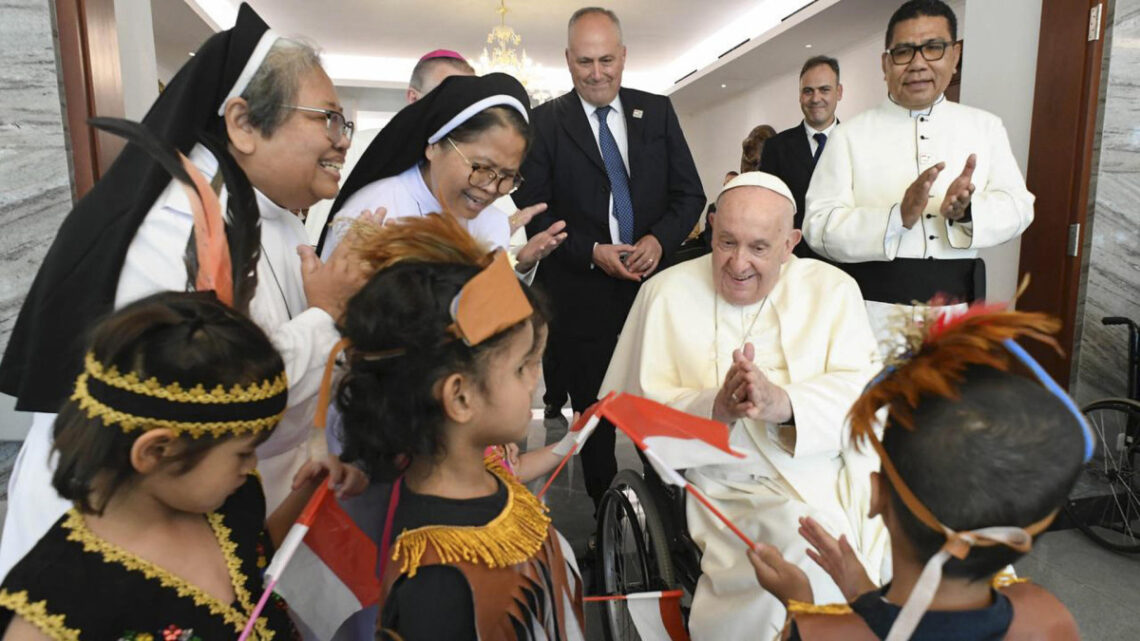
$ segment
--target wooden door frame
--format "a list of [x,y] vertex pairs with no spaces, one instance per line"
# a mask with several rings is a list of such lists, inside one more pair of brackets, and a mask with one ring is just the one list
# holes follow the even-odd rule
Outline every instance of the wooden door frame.
[[[1049,0],[1043,1],[1027,177],[1027,188],[1036,195],[1035,220],[1022,236],[1019,273],[1031,275],[1032,283],[1017,303],[1020,310],[1044,311],[1061,319],[1063,326],[1057,338],[1064,354],[1036,344],[1026,346],[1057,381],[1068,388],[1071,379],[1079,292],[1081,288],[1081,267],[1084,235],[1088,233],[1089,197],[1093,145],[1096,134],[1108,0]],[[1088,41],[1088,14],[1097,3],[1102,7],[1096,40]],[[1076,256],[1069,256],[1069,227],[1074,224],[1080,225]]]
[[123,91],[114,0],[54,0],[56,23],[59,41],[58,53],[66,131],[68,137],[75,199],[81,198],[107,170],[124,145],[121,139],[103,132],[97,132],[86,123],[88,119],[95,116],[124,117]]

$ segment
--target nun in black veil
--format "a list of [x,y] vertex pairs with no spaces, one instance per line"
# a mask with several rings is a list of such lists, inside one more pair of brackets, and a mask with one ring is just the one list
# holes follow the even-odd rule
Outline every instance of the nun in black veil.
[[[318,249],[322,257],[330,257],[350,227],[349,223],[364,211],[374,212],[384,207],[387,219],[447,212],[456,218],[472,235],[492,248],[508,248],[511,230],[507,215],[491,205],[495,200],[516,190],[526,178],[518,170],[530,146],[529,99],[523,86],[509,74],[493,73],[482,76],[451,76],[419,100],[401,110],[373,140],[349,176],[331,210],[329,224],[324,228]],[[533,276],[535,266],[567,237],[561,220],[533,237],[517,253],[516,271],[527,277]],[[519,212],[524,220],[545,210],[545,204],[539,204]]]
[[[334,319],[364,277],[333,265],[322,265],[308,246],[302,222],[291,212],[335,195],[351,133],[317,52],[303,41],[279,37],[248,5],[241,4],[234,27],[210,37],[172,79],[141,122],[152,135],[186,155],[221,192],[234,268],[249,285],[234,303],[268,334],[285,361],[289,380],[288,409],[274,434],[257,451],[269,511],[290,491],[293,474],[311,456],[307,447],[325,356],[339,338]],[[194,289],[186,261],[194,218],[184,192],[157,161],[136,144],[128,144],[102,178],[65,218],[23,304],[0,367],[0,391],[17,397],[16,409],[36,413],[12,473],[0,553],[0,578],[26,553],[70,506],[53,488],[52,423],[83,365],[83,346],[94,323],[118,307],[156,292]]]

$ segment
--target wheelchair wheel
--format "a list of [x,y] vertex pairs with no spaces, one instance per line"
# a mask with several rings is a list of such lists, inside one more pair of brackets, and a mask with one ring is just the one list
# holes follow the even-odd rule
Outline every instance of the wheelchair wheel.
[[1104,399],[1090,404],[1082,410],[1093,432],[1094,452],[1090,461],[1085,464],[1066,509],[1067,514],[1086,535],[1103,547],[1120,552],[1140,552],[1140,475],[1136,472],[1140,464],[1140,403],[1126,399]]
[[[668,540],[660,514],[646,483],[635,470],[628,469],[619,471],[602,501],[599,512],[597,541],[600,564],[600,581],[604,595],[614,595],[672,589],[675,583],[675,574],[668,547]],[[640,639],[636,631],[624,601],[605,601],[604,605],[603,624],[608,641],[635,641]]]

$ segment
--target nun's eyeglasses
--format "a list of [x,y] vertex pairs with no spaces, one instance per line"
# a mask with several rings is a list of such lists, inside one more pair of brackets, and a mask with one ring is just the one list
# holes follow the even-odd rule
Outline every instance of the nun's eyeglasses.
[[472,162],[465,156],[452,139],[448,136],[447,140],[465,163],[472,169],[468,179],[469,184],[474,187],[487,188],[494,184],[492,191],[502,195],[510,194],[519,188],[524,183],[524,178],[520,175],[501,175],[494,170]]
[[356,123],[346,120],[344,114],[333,110],[285,104],[284,107],[296,110],[323,114],[326,119],[327,133],[328,137],[334,144],[340,141],[342,137],[351,143]]

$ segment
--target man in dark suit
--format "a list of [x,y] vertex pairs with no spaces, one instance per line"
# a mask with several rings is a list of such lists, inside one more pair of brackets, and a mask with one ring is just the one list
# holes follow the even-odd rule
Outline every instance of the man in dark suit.
[[[566,220],[568,239],[541,263],[537,277],[552,299],[555,314],[547,348],[563,373],[574,411],[582,411],[595,401],[627,313],[642,281],[666,264],[698,221],[705,199],[699,177],[672,105],[666,97],[620,87],[627,49],[622,44],[620,23],[613,11],[594,7],[577,10],[569,21],[566,57],[575,90],[534,109],[532,120],[534,142],[521,171],[526,183],[512,196],[519,208],[545,201],[550,207],[528,225],[528,234],[541,231],[557,220]],[[596,505],[616,472],[613,428],[597,430],[581,451],[586,488]]]
[[[781,132],[764,144],[759,170],[780,177],[790,189],[795,199],[796,209],[794,224],[796,229],[801,229],[805,210],[805,196],[816,164],[826,145],[826,141],[838,123],[835,113],[838,102],[842,99],[843,88],[839,81],[839,64],[833,57],[817,56],[807,60],[802,67],[800,77],[800,106],[805,118],[799,125]],[[797,243],[794,253],[799,257],[820,258],[805,242]]]

